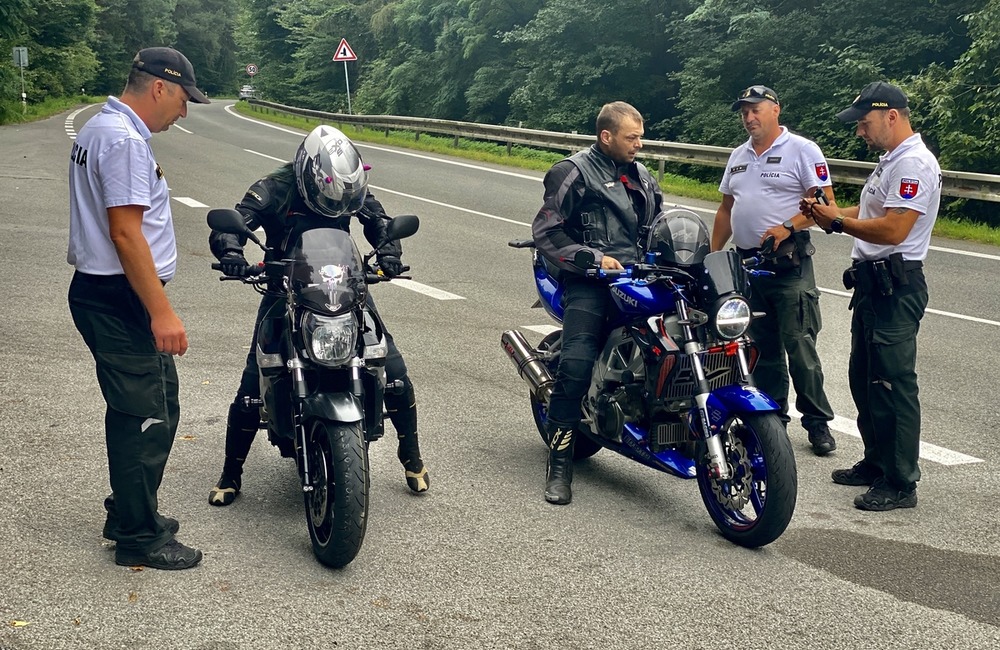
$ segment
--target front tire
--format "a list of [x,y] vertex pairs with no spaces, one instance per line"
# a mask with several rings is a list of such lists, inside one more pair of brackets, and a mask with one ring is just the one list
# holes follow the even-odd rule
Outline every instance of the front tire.
[[[551,435],[546,433],[547,407],[531,393],[530,398],[532,414],[537,429],[547,448],[551,442]],[[602,449],[601,445],[593,441],[583,433],[577,432],[574,443],[574,460],[582,460],[592,456]],[[560,342],[562,332],[559,330],[546,335],[537,347],[537,352],[544,352],[555,346]],[[558,353],[545,362],[550,375],[555,376],[558,365]]]
[[363,439],[360,423],[347,424],[318,420],[307,421],[309,472],[313,491],[304,493],[305,512],[314,553],[319,561],[325,565],[336,568],[344,567],[353,560],[359,552],[365,535],[367,523],[369,483],[369,467],[367,446]]
[[721,434],[726,457],[732,472],[731,478],[724,481],[709,477],[705,461],[698,462],[697,477],[701,495],[711,517],[723,536],[735,544],[749,548],[756,548],[773,542],[784,532],[793,514],[797,496],[797,473],[792,446],[778,415],[773,413],[743,414],[731,418]]

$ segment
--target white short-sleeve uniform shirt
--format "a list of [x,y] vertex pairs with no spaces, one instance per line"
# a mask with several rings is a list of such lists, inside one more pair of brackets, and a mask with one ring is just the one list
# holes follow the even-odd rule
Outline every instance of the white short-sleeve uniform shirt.
[[907,260],[926,260],[932,231],[939,209],[942,185],[941,171],[936,158],[927,148],[919,134],[914,134],[891,151],[882,156],[876,168],[868,178],[862,192],[858,219],[862,220],[883,217],[889,208],[908,208],[920,213],[918,218],[906,239],[898,246],[874,244],[855,239],[852,254],[853,259],[862,261],[881,259],[898,252]]
[[70,233],[67,260],[81,272],[96,275],[116,275],[124,272],[109,233],[108,208],[129,205],[144,207],[142,230],[150,248],[158,276],[163,281],[171,280],[176,270],[177,254],[167,183],[149,145],[150,131],[133,110],[114,97],[109,97],[101,112],[90,119],[80,131],[72,148],[69,167],[70,205]]
[[764,232],[799,213],[799,202],[811,188],[831,186],[832,182],[827,162],[818,145],[781,127],[781,133],[769,149],[757,156],[750,140],[732,152],[719,188],[721,194],[733,196],[734,202],[731,217],[734,244],[741,248],[753,248],[759,245]]

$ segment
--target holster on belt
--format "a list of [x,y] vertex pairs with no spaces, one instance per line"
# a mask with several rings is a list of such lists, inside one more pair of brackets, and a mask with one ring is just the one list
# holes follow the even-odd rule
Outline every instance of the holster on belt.
[[812,256],[815,252],[815,248],[811,241],[809,231],[797,231],[782,241],[774,252],[763,254],[766,269],[769,266],[778,272],[800,267],[802,258]]

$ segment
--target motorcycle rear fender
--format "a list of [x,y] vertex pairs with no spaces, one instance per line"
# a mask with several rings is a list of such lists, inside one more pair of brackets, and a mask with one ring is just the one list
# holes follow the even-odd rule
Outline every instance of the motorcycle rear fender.
[[336,422],[349,423],[362,422],[364,415],[364,409],[359,397],[349,393],[321,393],[317,392],[305,398],[302,402],[302,415],[304,420],[313,417]]
[[781,408],[765,393],[755,387],[739,385],[729,385],[714,390],[708,397],[707,407],[711,427],[722,427],[733,413],[760,412],[768,412],[777,411]]

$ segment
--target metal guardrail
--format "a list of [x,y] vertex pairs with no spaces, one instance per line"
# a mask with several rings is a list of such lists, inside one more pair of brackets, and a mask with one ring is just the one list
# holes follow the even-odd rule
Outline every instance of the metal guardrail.
[[[309,110],[258,100],[250,99],[249,104],[271,110],[338,123],[385,130],[405,130],[414,132],[417,139],[422,132],[452,136],[457,144],[460,138],[483,140],[506,144],[508,153],[515,144],[550,149],[572,153],[587,147],[594,142],[594,136],[545,131],[506,126],[489,125],[438,119],[380,115],[353,115]],[[733,149],[724,147],[644,140],[640,158],[658,161],[661,177],[665,161],[723,168],[726,164]],[[943,171],[943,195],[995,202],[1000,202],[1000,175],[953,171]],[[862,185],[875,167],[875,163],[837,159],[827,159],[830,171],[836,181]]]

